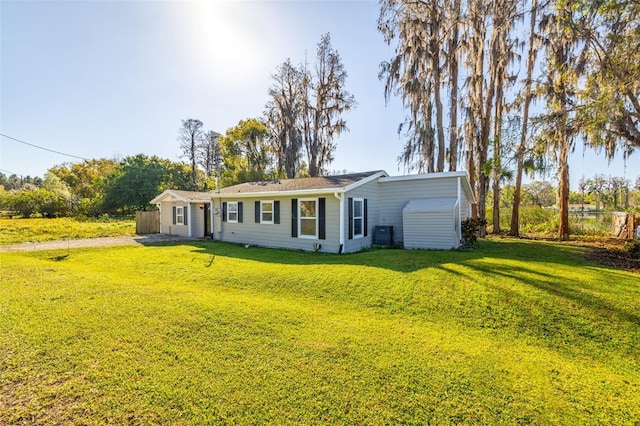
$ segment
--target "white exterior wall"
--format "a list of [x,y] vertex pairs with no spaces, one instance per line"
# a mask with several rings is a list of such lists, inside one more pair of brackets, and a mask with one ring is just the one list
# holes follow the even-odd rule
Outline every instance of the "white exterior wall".
[[[280,197],[266,196],[262,198],[223,198],[214,200],[214,211],[220,210],[220,214],[215,214],[213,224],[213,236],[216,240],[269,247],[277,247],[310,251],[315,250],[314,244],[322,245],[319,251],[337,253],[339,249],[339,200],[331,194],[314,195],[289,197]],[[326,239],[322,240],[314,238],[291,237],[291,212],[292,198],[301,199],[309,198],[314,199],[325,198],[326,216],[325,224],[326,228]],[[280,224],[269,224],[255,223],[255,201],[280,201]],[[232,201],[243,202],[243,223],[222,222],[222,202],[234,202]]]
[[447,249],[456,248],[460,245],[454,220],[454,211],[438,211],[434,212],[414,211],[403,211],[403,218],[404,225],[403,232],[404,248],[409,249]]
[[[398,243],[403,242],[405,233],[403,226],[403,208],[409,200],[424,198],[456,197],[458,193],[458,177],[433,178],[406,180],[382,180],[380,183],[380,212],[377,225],[393,225],[394,243]],[[448,221],[453,221],[452,216],[450,213]]]

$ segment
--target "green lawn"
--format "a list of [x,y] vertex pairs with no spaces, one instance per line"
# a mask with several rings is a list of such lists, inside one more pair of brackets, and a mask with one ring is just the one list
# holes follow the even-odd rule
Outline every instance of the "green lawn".
[[438,252],[391,250],[373,250],[351,255],[329,255],[238,246],[211,242],[149,246],[132,246],[25,253],[0,253],[0,423],[75,424],[202,424],[219,423],[242,424],[452,424],[636,424],[640,416],[640,275],[595,266],[580,259],[580,248],[554,243],[508,240],[486,240],[476,250]]
[[53,219],[39,218],[27,219],[0,219],[0,245],[17,244],[25,242],[36,242],[69,239],[76,239],[119,236],[124,235],[134,235],[136,228],[135,220],[80,220],[73,218],[59,218]]

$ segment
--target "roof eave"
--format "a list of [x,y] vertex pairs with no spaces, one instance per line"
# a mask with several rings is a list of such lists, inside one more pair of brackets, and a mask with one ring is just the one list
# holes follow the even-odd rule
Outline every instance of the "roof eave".
[[434,179],[444,178],[461,177],[466,177],[467,173],[464,171],[455,171],[451,172],[443,172],[433,173],[417,174],[397,176],[385,177],[380,178],[380,182],[387,182],[409,180]]
[[199,199],[201,198],[192,199],[184,197],[176,193],[172,190],[165,190],[160,194],[149,202],[149,204],[157,204],[161,202],[168,196],[175,197],[176,201],[180,201],[190,203],[196,202],[197,203],[205,203],[210,201],[210,198],[205,198]]
[[300,190],[278,191],[253,192],[235,193],[218,193],[212,194],[212,199],[231,198],[250,198],[270,196],[276,197],[279,196],[287,196],[323,194],[329,194],[345,192],[344,186],[339,188],[328,188],[314,189]]

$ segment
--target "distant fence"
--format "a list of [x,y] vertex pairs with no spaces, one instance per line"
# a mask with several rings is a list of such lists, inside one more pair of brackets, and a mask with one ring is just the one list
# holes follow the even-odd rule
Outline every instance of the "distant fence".
[[155,210],[153,211],[136,211],[136,234],[152,234],[160,232],[160,210]]

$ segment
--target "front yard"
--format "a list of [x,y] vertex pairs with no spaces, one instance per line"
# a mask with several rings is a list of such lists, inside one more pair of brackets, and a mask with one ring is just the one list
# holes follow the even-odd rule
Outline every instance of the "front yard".
[[584,248],[547,242],[487,240],[472,251],[435,251],[373,250],[351,255],[327,255],[203,242],[20,253],[0,253],[0,423],[146,424],[269,423],[427,424],[471,423],[552,424],[633,424],[640,416],[640,275],[592,265],[581,258]]

